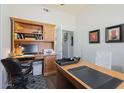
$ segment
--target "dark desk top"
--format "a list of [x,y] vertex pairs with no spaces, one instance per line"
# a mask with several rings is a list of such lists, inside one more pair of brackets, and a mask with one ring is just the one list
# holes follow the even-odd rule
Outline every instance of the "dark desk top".
[[117,86],[123,82],[123,81],[117,78],[115,78],[111,76],[98,71],[93,69],[86,66],[82,66],[74,68],[67,70],[79,79],[84,82],[88,85],[93,88],[97,89],[101,88],[99,89],[113,89],[117,87]]

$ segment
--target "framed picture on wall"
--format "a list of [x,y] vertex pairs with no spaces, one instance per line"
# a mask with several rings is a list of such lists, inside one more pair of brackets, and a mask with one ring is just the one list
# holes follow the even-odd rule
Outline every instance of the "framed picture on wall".
[[105,37],[106,39],[106,43],[117,42],[122,42],[122,26],[120,25],[118,25],[116,26],[107,27],[106,29],[106,33]]
[[98,29],[99,30],[90,31],[89,34],[89,43],[99,43],[100,41],[100,30]]

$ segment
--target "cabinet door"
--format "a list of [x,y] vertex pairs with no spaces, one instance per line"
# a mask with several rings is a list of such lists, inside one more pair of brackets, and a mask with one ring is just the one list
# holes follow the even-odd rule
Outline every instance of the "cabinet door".
[[55,30],[55,26],[51,25],[44,25],[43,38],[44,40],[49,41],[54,41],[54,36]]
[[55,73],[56,69],[55,61],[56,57],[57,56],[45,56],[44,59],[44,74],[45,76]]

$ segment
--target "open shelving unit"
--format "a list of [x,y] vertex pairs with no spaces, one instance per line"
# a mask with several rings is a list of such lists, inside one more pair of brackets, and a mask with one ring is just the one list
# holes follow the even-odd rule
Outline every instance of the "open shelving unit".
[[18,55],[16,53],[16,51],[20,45],[25,43],[28,44],[34,44],[38,45],[38,49],[40,53],[43,49],[48,48],[55,49],[55,25],[52,24],[42,23],[34,21],[23,19],[13,17],[9,18],[11,19],[11,36],[12,34],[11,39],[11,51],[14,55]]

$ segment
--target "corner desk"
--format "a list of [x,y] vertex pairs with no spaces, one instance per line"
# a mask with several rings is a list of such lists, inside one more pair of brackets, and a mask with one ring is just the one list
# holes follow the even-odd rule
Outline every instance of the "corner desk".
[[75,88],[82,89],[92,89],[92,87],[87,84],[80,79],[78,78],[73,74],[69,72],[69,68],[70,69],[76,68],[82,66],[86,66],[95,70],[103,73],[118,79],[122,80],[122,82],[115,88],[120,89],[124,89],[124,73],[122,73],[115,71],[111,70],[95,65],[95,64],[80,60],[82,61],[79,62],[74,64],[63,66],[61,66],[56,63],[57,71],[57,88],[60,89],[71,89]]
[[56,59],[56,55],[55,54],[47,55],[42,54],[39,54],[35,55],[25,55],[19,56],[15,56],[12,58],[16,58],[23,62],[27,62],[35,60],[39,60],[43,61],[43,75],[46,76],[53,74],[57,73],[56,72],[56,68],[55,63],[54,63]]

